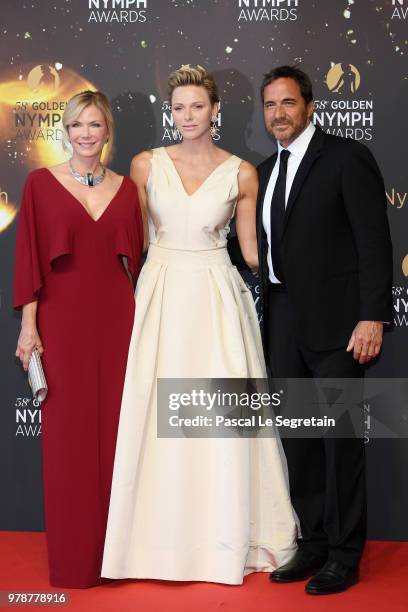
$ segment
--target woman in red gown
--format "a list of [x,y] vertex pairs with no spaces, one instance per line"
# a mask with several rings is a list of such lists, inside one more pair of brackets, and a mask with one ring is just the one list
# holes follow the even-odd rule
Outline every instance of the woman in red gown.
[[16,352],[26,370],[32,352],[36,347],[41,354],[49,391],[42,407],[42,437],[45,514],[51,585],[58,587],[83,588],[99,584],[122,390],[135,307],[133,288],[136,282],[143,243],[143,228],[136,187],[129,178],[120,176],[100,164],[102,148],[113,136],[112,115],[108,99],[99,92],[87,91],[74,96],[68,103],[62,122],[73,153],[70,161],[50,169],[42,168],[31,173],[25,184],[17,234],[14,307],[23,310],[22,326]]

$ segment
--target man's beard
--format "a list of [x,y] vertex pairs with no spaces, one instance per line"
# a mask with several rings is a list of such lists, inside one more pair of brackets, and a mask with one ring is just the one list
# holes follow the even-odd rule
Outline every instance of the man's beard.
[[269,124],[268,129],[269,133],[276,138],[277,138],[277,135],[275,133],[275,128],[280,127],[288,128],[292,127],[293,129],[293,124],[292,122],[288,123],[283,123],[277,124],[276,122],[272,122],[274,123]]

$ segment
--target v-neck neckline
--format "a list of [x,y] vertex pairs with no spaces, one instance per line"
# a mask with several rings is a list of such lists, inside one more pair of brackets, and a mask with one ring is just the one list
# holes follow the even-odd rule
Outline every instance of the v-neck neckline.
[[191,198],[199,192],[208,181],[212,177],[216,171],[235,156],[232,154],[226,159],[215,167],[193,193],[189,194],[185,188],[185,187],[180,174],[173,160],[167,152],[166,147],[161,147],[165,155],[168,159],[174,171],[178,178],[181,187],[186,197]]
[[86,215],[93,223],[97,224],[105,215],[110,208],[112,204],[119,194],[123,187],[125,182],[125,176],[122,177],[122,180],[118,188],[109,202],[108,202],[100,216],[96,219],[90,214],[84,204],[75,196],[71,192],[61,181],[57,179],[57,178],[50,169],[46,168],[44,169],[48,172],[66,193],[71,196],[71,198],[77,202]]

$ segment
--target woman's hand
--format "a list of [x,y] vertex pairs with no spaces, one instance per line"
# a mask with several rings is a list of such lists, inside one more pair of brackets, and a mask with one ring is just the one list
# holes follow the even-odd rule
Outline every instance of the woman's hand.
[[21,360],[24,370],[27,370],[32,352],[37,349],[41,355],[44,351],[40,337],[36,328],[36,326],[27,326],[22,328],[19,336],[15,355]]
[[18,340],[15,355],[21,360],[24,370],[28,370],[29,361],[32,353],[36,348],[41,355],[44,351],[40,337],[38,333],[36,324],[37,302],[30,302],[32,303],[25,304],[22,309],[22,318],[21,331]]

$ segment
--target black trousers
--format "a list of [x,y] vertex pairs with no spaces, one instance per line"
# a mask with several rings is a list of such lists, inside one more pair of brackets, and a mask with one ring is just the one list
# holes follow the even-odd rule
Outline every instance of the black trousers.
[[[317,553],[327,554],[329,559],[339,561],[350,567],[356,567],[362,554],[366,538],[366,497],[364,441],[360,438],[283,438],[282,441],[288,464],[290,491],[293,506],[299,518],[302,538],[299,542],[300,546]],[[298,344],[294,335],[288,293],[274,291],[272,286],[269,291],[269,308],[264,322],[268,338],[268,355],[272,376],[276,378],[363,378],[364,369],[345,348],[320,352],[310,351]]]

